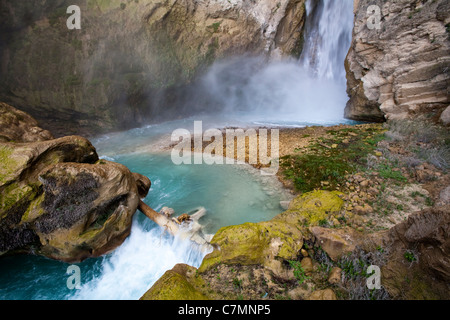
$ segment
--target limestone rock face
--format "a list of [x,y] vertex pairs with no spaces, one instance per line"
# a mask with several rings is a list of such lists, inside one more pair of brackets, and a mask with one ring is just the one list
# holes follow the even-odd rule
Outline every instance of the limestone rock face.
[[[77,136],[69,136],[57,139],[41,141],[43,129],[37,128],[35,142],[20,143],[0,142],[0,254],[20,252],[40,254],[50,258],[71,262],[76,262],[106,253],[117,247],[129,235],[133,216],[137,208],[140,196],[146,195],[150,186],[148,178],[132,173],[123,165],[99,159],[95,149],[87,139]],[[4,131],[14,134],[22,130],[24,126],[13,126]],[[23,114],[11,107],[11,116]],[[32,117],[28,123],[34,124]],[[23,119],[27,119],[28,115],[24,114]],[[26,139],[33,141],[33,136]]]
[[113,129],[135,127],[146,121],[173,116],[176,98],[175,91],[180,92],[217,59],[245,54],[278,57],[282,55],[300,55],[305,14],[304,0],[256,1],[243,0],[223,1],[172,0],[108,1],[92,0],[80,1],[82,20],[81,30],[68,30],[65,23],[69,16],[65,11],[74,1],[64,0],[44,0],[38,2],[2,1],[2,9],[0,13],[0,30],[3,42],[0,52],[0,100],[8,102],[29,113],[42,123],[57,136],[72,134],[92,134]]
[[[449,105],[450,96],[448,90],[450,82],[450,37],[449,33],[450,13],[450,4],[447,0],[427,1],[404,0],[394,1],[381,1],[361,0],[355,2],[355,23],[351,47],[346,59],[347,81],[347,92],[350,97],[345,113],[347,118],[358,120],[381,121],[385,119],[396,119],[413,118],[421,114],[431,115],[438,119],[443,110]],[[371,25],[374,13],[367,12],[370,5],[378,5],[380,9],[380,28],[369,29],[368,24]]]

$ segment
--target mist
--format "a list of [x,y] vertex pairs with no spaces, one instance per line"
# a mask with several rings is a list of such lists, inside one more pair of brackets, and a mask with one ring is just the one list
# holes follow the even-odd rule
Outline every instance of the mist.
[[348,98],[346,91],[346,81],[344,63],[350,44],[353,25],[353,0],[338,1],[321,0],[319,1],[306,1],[307,18],[305,28],[305,41],[302,53],[299,59],[289,58],[274,60],[266,57],[242,56],[216,62],[196,81],[187,88],[171,96],[171,102],[177,106],[170,109],[183,114],[217,114],[224,117],[233,116],[255,120],[282,122],[338,122],[344,120],[344,111]]

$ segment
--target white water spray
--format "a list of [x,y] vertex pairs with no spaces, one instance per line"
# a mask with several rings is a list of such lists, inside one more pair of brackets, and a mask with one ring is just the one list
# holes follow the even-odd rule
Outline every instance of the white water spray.
[[264,58],[239,57],[224,61],[216,62],[202,79],[192,103],[205,105],[210,112],[221,112],[241,116],[248,114],[249,118],[262,123],[277,123],[283,126],[286,121],[317,124],[342,121],[345,107],[348,97],[346,93],[346,83],[344,62],[351,42],[351,34],[353,26],[353,0],[307,0],[307,19],[305,29],[305,42],[303,52],[299,60],[272,61],[268,63]]

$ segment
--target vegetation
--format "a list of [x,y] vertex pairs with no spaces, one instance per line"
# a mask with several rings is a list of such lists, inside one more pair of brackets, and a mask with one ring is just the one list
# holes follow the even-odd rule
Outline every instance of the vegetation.
[[311,277],[307,276],[304,269],[299,261],[292,260],[288,260],[289,265],[293,268],[294,275],[296,279],[297,279],[299,284],[303,284],[306,280],[311,279]]
[[348,128],[335,131],[331,130],[327,132],[327,136],[318,138],[316,142],[311,144],[305,148],[295,150],[300,154],[289,155],[281,158],[280,163],[283,175],[288,179],[292,180],[297,191],[304,192],[308,192],[318,188],[329,190],[335,190],[346,181],[346,176],[364,168],[367,163],[367,155],[374,152],[379,141],[384,139],[383,128],[375,126],[362,129],[352,128]]

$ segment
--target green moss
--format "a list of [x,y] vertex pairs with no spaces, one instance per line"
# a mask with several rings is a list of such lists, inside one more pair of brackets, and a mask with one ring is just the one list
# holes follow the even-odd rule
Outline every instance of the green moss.
[[208,29],[212,30],[213,33],[217,33],[220,26],[222,22],[221,20],[220,22],[218,22],[214,23],[207,27]]
[[319,225],[320,222],[327,219],[331,214],[341,211],[344,201],[339,197],[342,193],[335,191],[315,191],[299,196],[292,201],[291,202],[288,210],[275,217],[274,220],[280,220],[292,224],[309,226],[314,225]]
[[168,270],[152,287],[152,288],[143,295],[140,300],[207,300],[207,297],[195,288],[185,277],[174,271]]
[[45,198],[45,194],[42,193],[42,194],[32,201],[28,207],[27,211],[26,211],[22,217],[21,222],[22,223],[27,223],[33,221],[42,215],[45,214],[45,211],[41,205]]
[[303,238],[301,229],[291,224],[280,221],[270,221],[258,223],[247,223],[240,225],[226,227],[219,230],[210,243],[221,250],[215,250],[210,254],[206,256],[199,269],[200,272],[204,272],[219,264],[224,263],[229,265],[234,264],[247,265],[264,264],[269,261],[268,257],[284,259],[291,259],[295,258],[303,243]]
[[31,185],[23,185],[16,183],[12,183],[7,186],[3,188],[2,192],[0,192],[0,219],[7,215],[9,210],[13,209],[17,205],[21,203],[32,201],[37,195],[37,188]]
[[1,146],[0,147],[0,184],[3,184],[6,180],[6,178],[10,175],[13,170],[17,168],[17,161],[11,157],[13,153],[13,149],[12,149],[7,146],[3,145]]
[[[347,175],[364,169],[367,162],[367,155],[373,153],[379,141],[385,138],[384,137],[382,126],[372,126],[374,127],[350,128],[328,131],[326,136],[318,138],[315,142],[304,148],[295,150],[297,154],[293,153],[289,155],[282,157],[280,162],[281,172],[286,178],[292,181],[296,190],[302,192],[307,192],[317,189],[336,190],[337,187],[345,183]],[[324,186],[323,182],[328,182]]]

